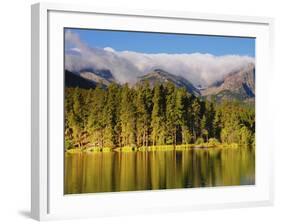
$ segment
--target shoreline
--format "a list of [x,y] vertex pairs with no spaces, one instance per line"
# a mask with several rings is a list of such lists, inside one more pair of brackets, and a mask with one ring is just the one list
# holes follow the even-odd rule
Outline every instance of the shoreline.
[[80,148],[76,148],[65,150],[65,153],[80,153],[85,152],[89,153],[102,152],[136,152],[141,151],[139,152],[154,151],[174,151],[195,150],[207,150],[216,148],[219,149],[237,149],[237,148],[245,146],[254,147],[253,145],[240,145],[237,143],[232,143],[228,144],[224,143],[214,144],[207,143],[203,143],[201,144],[193,144],[171,145],[147,146],[148,147],[130,147],[130,146],[114,148],[104,147],[98,147]]

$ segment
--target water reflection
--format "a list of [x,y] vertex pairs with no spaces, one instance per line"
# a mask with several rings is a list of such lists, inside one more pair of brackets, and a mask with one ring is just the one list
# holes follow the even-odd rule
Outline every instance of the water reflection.
[[255,150],[248,148],[241,148],[237,149],[201,149],[174,151],[126,152],[113,152],[65,153],[65,194],[103,192],[126,191],[183,188],[220,186],[241,185],[250,185],[255,184]]

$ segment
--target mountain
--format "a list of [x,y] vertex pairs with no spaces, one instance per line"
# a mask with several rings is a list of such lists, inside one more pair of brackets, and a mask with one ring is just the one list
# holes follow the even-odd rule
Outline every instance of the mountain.
[[65,71],[65,83],[66,87],[71,87],[90,88],[94,88],[98,85],[100,85],[105,88],[106,87],[111,83],[116,81],[115,80],[110,70],[105,70],[107,69],[101,70],[88,69],[84,69],[77,72],[73,72],[66,70]]
[[[220,101],[225,99],[230,100],[237,100],[252,103],[255,101],[255,64],[250,63],[241,68],[224,75],[223,80],[218,80],[208,87],[201,87],[199,84],[197,88],[190,82],[184,78],[161,69],[155,69],[145,75],[138,77],[138,83],[143,83],[148,81],[152,87],[157,83],[163,84],[169,82],[173,83],[177,87],[184,87],[189,93],[206,99],[210,99],[214,98],[215,100]],[[117,83],[117,82],[110,70],[105,69],[101,70],[89,69],[83,69],[78,72],[71,72],[65,69],[65,83],[66,87],[95,88],[98,84],[105,88],[111,83]]]
[[91,82],[95,83],[99,83],[103,85],[107,86],[111,83],[113,82],[111,81],[110,81],[92,72],[80,72],[80,77],[81,77]]
[[113,76],[110,70],[104,69],[98,70],[94,69],[90,68],[92,69],[84,69],[79,71],[80,76],[89,81],[96,83],[98,83],[102,85],[107,86],[111,83],[116,82],[116,81]]
[[200,92],[195,86],[194,88],[193,84],[184,78],[183,77],[174,75],[168,72],[161,69],[154,69],[154,70],[150,72],[143,76],[139,77],[139,79],[138,83],[142,83],[147,81],[149,82],[151,86],[153,86],[157,83],[159,83],[163,84],[168,82],[175,83],[173,84],[177,87],[181,87],[185,88],[188,92],[197,96],[201,95],[200,94]]
[[116,81],[112,74],[110,70],[106,69],[99,69],[87,68],[79,71],[80,75],[81,76],[87,79],[91,80],[95,82],[104,82],[104,84],[106,83],[110,84],[108,83],[116,82]]
[[78,75],[80,74],[76,74],[67,70],[65,70],[65,86],[68,87],[78,87],[87,89],[91,88],[95,88],[97,85],[96,83],[88,80],[80,76]]
[[254,99],[255,97],[255,66],[252,62],[246,66],[238,70],[232,72],[228,74],[226,74],[223,80],[218,81],[209,87],[205,89],[201,90],[201,95],[206,97],[207,98],[214,97],[218,100],[227,99],[245,100],[249,101],[249,99]]

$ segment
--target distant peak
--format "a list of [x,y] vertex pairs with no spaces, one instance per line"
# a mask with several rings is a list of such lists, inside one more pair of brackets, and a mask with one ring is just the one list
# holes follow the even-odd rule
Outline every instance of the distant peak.
[[161,84],[168,83],[168,82],[172,83],[177,87],[182,87],[186,89],[189,93],[196,95],[200,95],[200,91],[195,87],[194,88],[193,84],[184,78],[182,77],[166,71],[162,69],[158,68],[155,68],[145,75],[139,77],[139,82],[149,81],[150,85],[153,86],[157,83]]
[[168,72],[162,69],[158,68],[152,70],[155,72],[159,72],[168,73]]

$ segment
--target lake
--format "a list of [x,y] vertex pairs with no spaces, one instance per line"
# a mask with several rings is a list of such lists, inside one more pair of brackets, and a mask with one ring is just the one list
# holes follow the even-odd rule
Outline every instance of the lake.
[[65,153],[65,168],[64,193],[67,194],[128,191],[166,189],[205,187],[244,185],[251,185],[255,184],[255,149],[244,147],[242,148],[233,148],[191,149],[160,151],[114,152],[95,152]]

